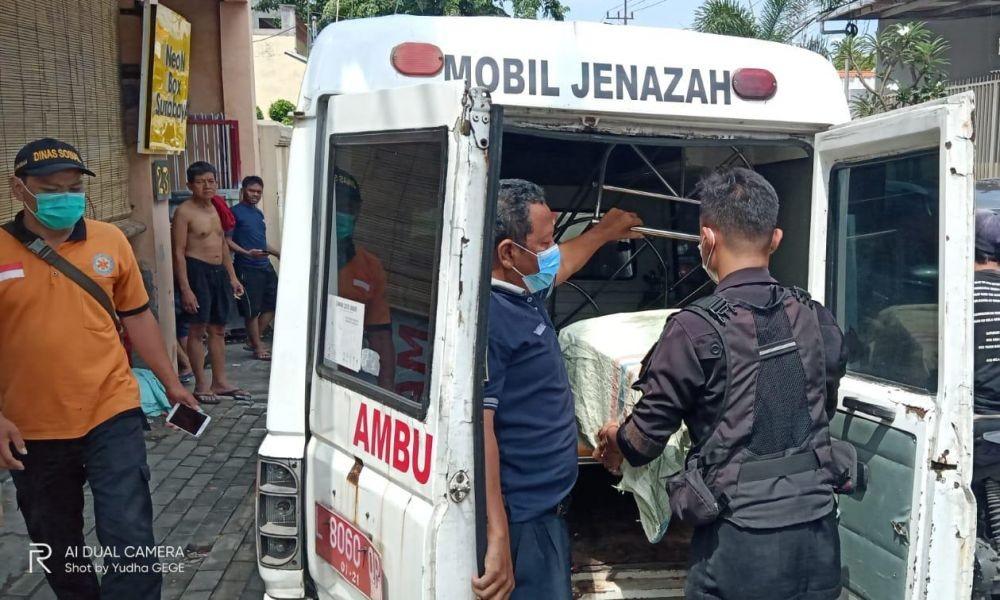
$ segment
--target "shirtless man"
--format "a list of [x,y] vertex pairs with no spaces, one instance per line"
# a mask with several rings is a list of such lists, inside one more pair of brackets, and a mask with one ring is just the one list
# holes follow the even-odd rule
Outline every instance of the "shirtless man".
[[[245,291],[236,275],[220,219],[212,201],[217,191],[216,170],[209,162],[197,161],[187,168],[187,184],[193,196],[176,210],[172,226],[175,274],[185,318],[189,325],[187,352],[196,381],[194,395],[203,404],[218,404],[220,395],[245,400],[251,399],[249,393],[230,384],[226,376],[225,349],[225,328],[228,318],[231,295],[240,298]],[[207,328],[209,339],[209,353],[212,369],[212,383],[208,384],[204,370],[205,351],[203,340]]]

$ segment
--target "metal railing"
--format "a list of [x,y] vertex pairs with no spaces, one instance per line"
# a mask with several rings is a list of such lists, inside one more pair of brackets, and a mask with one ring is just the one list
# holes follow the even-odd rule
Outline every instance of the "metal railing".
[[192,114],[188,117],[186,149],[182,154],[170,156],[173,190],[186,190],[186,169],[192,162],[207,161],[218,169],[218,185],[220,189],[235,189],[240,186],[241,168],[238,121],[233,119],[226,119],[223,114]]
[[1000,178],[1000,73],[994,73],[990,75],[957,82],[949,86],[949,93],[957,93],[970,90],[975,93],[975,118],[974,122],[975,140],[975,179]]

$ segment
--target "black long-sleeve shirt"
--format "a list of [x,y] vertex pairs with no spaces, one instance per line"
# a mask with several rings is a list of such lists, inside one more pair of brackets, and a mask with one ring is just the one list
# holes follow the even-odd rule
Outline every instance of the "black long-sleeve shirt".
[[[624,456],[634,467],[646,464],[661,454],[668,440],[679,428],[682,422],[686,423],[693,443],[697,445],[709,435],[721,409],[725,394],[726,368],[721,339],[713,327],[701,317],[691,312],[681,311],[669,319],[659,340],[643,361],[642,372],[633,387],[644,395],[619,429],[617,439]],[[843,335],[830,311],[820,306],[818,313],[826,359],[826,398],[828,415],[832,418],[837,408],[839,383],[846,370],[846,350],[843,343]],[[766,268],[753,268],[734,272],[721,281],[715,292],[731,301],[742,300],[759,305],[766,304],[777,284]]]

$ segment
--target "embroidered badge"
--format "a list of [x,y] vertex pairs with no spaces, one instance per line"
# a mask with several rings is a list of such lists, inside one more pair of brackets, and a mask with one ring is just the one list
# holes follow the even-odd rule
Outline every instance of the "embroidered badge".
[[114,259],[110,256],[104,253],[99,253],[94,256],[92,263],[93,270],[97,275],[104,276],[109,276],[114,272],[115,264]]
[[14,279],[24,278],[25,276],[23,268],[23,264],[19,262],[5,265],[0,265],[0,281],[4,281]]

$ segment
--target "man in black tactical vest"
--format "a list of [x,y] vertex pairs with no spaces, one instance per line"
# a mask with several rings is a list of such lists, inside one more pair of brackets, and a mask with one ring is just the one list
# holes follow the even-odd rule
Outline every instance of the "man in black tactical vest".
[[704,269],[718,285],[714,293],[670,317],[659,340],[646,357],[634,388],[644,395],[621,426],[613,422],[603,427],[595,456],[614,472],[624,459],[636,467],[655,459],[684,420],[693,443],[685,469],[667,483],[673,515],[695,526],[685,593],[688,599],[763,600],[823,600],[839,598],[841,590],[840,547],[834,493],[849,490],[856,482],[857,455],[852,446],[831,440],[828,423],[836,412],[838,384],[846,369],[843,336],[831,313],[801,290],[780,285],[768,273],[770,257],[780,244],[783,232],[776,227],[779,204],[774,188],[760,174],[738,167],[713,173],[700,182],[695,193],[701,202],[700,250]]

